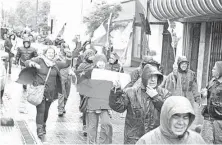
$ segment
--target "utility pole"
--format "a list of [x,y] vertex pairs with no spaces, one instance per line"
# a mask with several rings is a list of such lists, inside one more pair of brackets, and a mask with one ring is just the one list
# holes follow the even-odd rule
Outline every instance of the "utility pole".
[[38,0],[36,2],[36,28],[38,32]]

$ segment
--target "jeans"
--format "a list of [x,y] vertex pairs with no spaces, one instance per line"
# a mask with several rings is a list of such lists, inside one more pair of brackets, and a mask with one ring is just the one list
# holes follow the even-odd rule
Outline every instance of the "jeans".
[[37,106],[36,107],[37,111],[36,120],[36,124],[44,125],[46,122],[48,118],[49,109],[51,104],[51,102],[47,101],[45,99],[41,102],[42,103]]
[[65,106],[67,102],[70,92],[71,86],[71,79],[69,76],[68,79],[64,80],[62,80],[62,94],[59,94],[58,99],[58,111],[59,113],[63,113],[65,110]]
[[87,143],[90,144],[97,144],[97,132],[98,128],[99,118],[100,116],[101,122],[101,127],[99,140],[99,144],[111,144],[112,142],[113,130],[112,125],[110,119],[110,117],[108,113],[108,110],[102,110],[101,113],[91,112],[87,112],[87,118],[86,116],[87,124]]

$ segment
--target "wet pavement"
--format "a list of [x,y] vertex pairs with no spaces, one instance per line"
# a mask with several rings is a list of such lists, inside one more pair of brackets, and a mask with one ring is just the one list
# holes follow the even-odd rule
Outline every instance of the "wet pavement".
[[[36,134],[36,125],[35,123],[36,107],[28,103],[26,104],[27,106],[28,114],[22,114],[18,111],[20,98],[22,94],[22,85],[15,83],[16,78],[17,79],[20,69],[14,66],[12,70],[12,74],[7,84],[6,89],[6,95],[3,99],[4,103],[1,107],[1,117],[12,117],[15,122],[15,127],[6,127],[0,126],[0,136],[5,140],[0,139],[0,144],[86,144],[86,137],[83,136],[82,127],[82,122],[80,118],[81,114],[78,109],[79,105],[80,98],[76,92],[75,86],[72,86],[71,92],[67,103],[66,110],[67,113],[62,117],[58,117],[58,113],[57,108],[58,101],[57,100],[52,103],[49,113],[49,117],[47,123],[47,129],[46,127],[47,132],[46,136],[43,142],[39,140]],[[124,118],[121,118],[119,113],[113,112],[113,116],[112,120],[113,128],[113,144],[123,144],[123,138]],[[12,137],[13,135],[13,141]]]

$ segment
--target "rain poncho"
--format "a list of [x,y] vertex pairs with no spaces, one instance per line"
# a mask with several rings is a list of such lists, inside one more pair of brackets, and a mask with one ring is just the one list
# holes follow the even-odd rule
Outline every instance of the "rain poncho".
[[[138,87],[133,87],[127,88],[125,92],[119,89],[116,90],[116,93],[112,88],[109,99],[109,104],[112,109],[117,112],[122,113],[126,110],[127,110],[126,119],[125,118],[124,139],[124,144],[135,144],[141,136],[159,126],[160,122],[160,118],[159,118],[162,105],[165,99],[171,95],[167,90],[160,87],[159,86],[163,79],[163,77],[161,73],[154,67],[148,64],[145,67],[142,74],[141,84],[136,86]],[[158,93],[158,95],[157,95],[152,98],[146,93],[146,89],[145,86],[147,86],[147,81],[150,76],[154,74],[158,76],[158,85],[156,89]]]
[[198,90],[196,78],[196,74],[191,70],[187,68],[188,69],[184,71],[180,69],[180,64],[183,62],[187,62],[188,65],[189,63],[186,57],[179,57],[177,62],[178,68],[176,71],[174,71],[168,75],[166,79],[164,84],[161,86],[172,92],[172,95],[179,96],[184,96],[189,99],[192,105],[193,106],[194,106],[194,102],[198,100],[200,96]]
[[175,114],[180,114],[189,113],[190,115],[190,119],[188,127],[191,125],[195,118],[194,111],[189,101],[189,100],[184,97],[180,96],[174,96],[167,98],[163,105],[161,110],[160,119],[160,126],[157,128],[141,137],[137,143],[138,144],[205,144],[204,140],[202,138],[199,134],[195,132],[190,130],[186,130],[183,136],[179,137],[173,134],[170,128],[170,121],[171,117]]

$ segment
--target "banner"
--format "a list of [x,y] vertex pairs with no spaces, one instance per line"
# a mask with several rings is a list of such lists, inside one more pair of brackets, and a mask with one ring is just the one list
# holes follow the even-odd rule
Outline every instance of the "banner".
[[91,76],[91,79],[96,80],[104,80],[113,82],[118,81],[119,81],[122,89],[126,87],[125,86],[131,82],[131,78],[129,74],[116,72],[108,70],[97,69],[93,69]]

